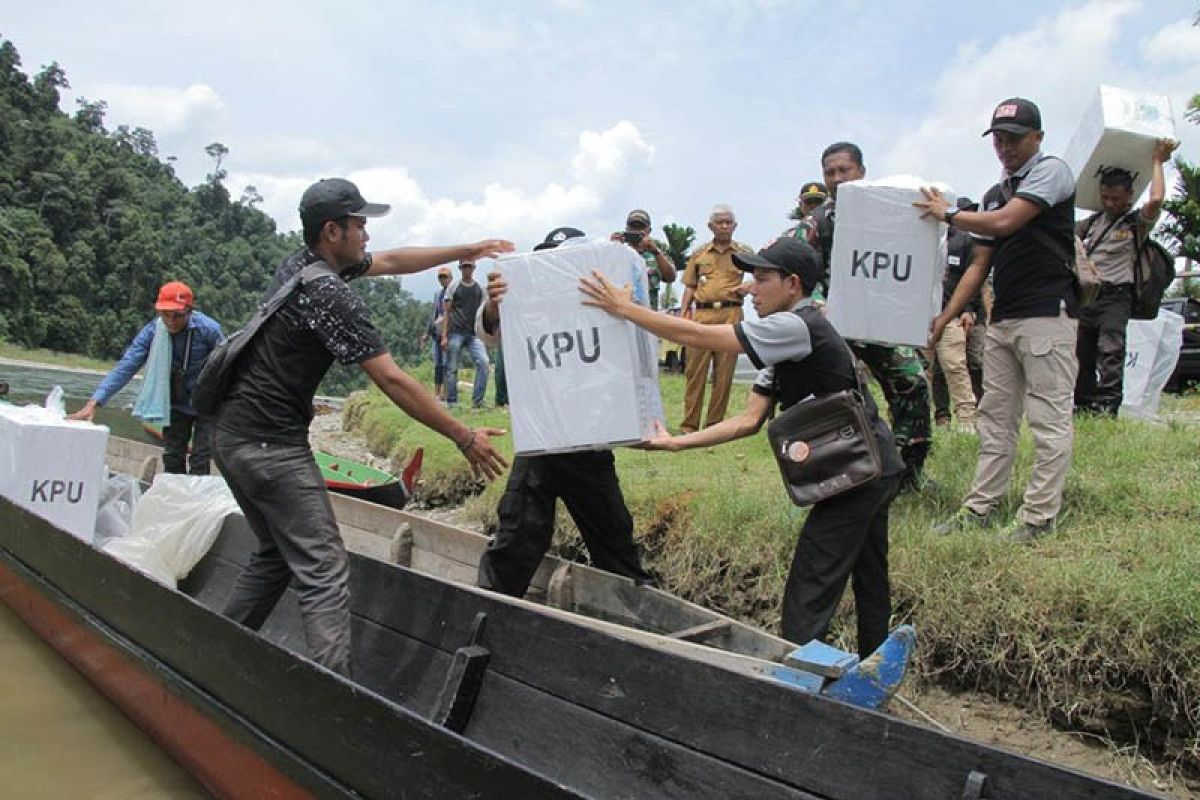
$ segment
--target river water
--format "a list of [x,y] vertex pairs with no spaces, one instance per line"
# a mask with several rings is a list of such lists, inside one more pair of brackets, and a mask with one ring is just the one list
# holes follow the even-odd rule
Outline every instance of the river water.
[[[93,798],[100,800],[207,797],[198,784],[162,750],[28,627],[4,604],[0,602],[0,796],[8,798]],[[55,384],[63,386],[69,412],[79,408],[102,378],[93,374],[17,366],[0,362],[0,381],[10,384],[7,400],[18,404],[39,403]],[[146,439],[139,422],[127,413],[139,387],[134,382],[97,413],[96,422],[108,425],[115,435]]]

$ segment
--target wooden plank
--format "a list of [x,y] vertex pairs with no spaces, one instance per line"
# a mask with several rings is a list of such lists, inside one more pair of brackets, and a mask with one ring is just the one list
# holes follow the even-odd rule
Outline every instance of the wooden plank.
[[414,550],[413,555],[412,569],[436,577],[459,584],[474,586],[477,579],[477,569],[472,566],[453,561],[423,550]]
[[728,637],[730,626],[728,622],[723,620],[714,620],[669,634],[669,638],[692,642],[705,642]]

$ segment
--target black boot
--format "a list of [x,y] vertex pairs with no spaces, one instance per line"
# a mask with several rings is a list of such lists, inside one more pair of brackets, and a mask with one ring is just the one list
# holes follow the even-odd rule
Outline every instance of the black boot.
[[905,492],[921,490],[928,481],[923,476],[924,464],[929,451],[929,441],[923,441],[902,446],[900,450],[902,459],[906,465],[906,469],[902,479],[900,491]]

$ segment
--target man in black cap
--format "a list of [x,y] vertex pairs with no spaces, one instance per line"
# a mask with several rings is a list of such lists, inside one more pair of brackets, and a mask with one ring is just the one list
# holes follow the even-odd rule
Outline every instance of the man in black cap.
[[[648,449],[679,450],[711,446],[757,433],[777,402],[785,409],[811,396],[820,396],[857,387],[856,366],[847,345],[812,302],[811,292],[821,278],[822,268],[814,248],[796,238],[781,238],[756,254],[735,253],[732,260],[741,271],[754,273],[750,291],[759,319],[727,325],[706,325],[653,312],[631,302],[628,289],[619,289],[599,275],[581,280],[581,288],[590,299],[585,302],[638,325],[659,336],[692,347],[737,354],[745,352],[760,371],[742,413],[699,431],[672,437],[661,424]],[[797,543],[784,594],[781,633],[784,638],[800,644],[825,637],[848,579],[852,576],[858,620],[857,645],[862,657],[871,653],[885,640],[891,611],[887,556],[889,507],[897,492],[904,467],[886,425],[867,395],[867,411],[884,466],[880,478],[814,504],[808,514]]]
[[289,584],[296,583],[308,647],[313,661],[343,674],[350,674],[349,562],[320,471],[309,448],[308,433],[315,391],[333,361],[359,365],[390,399],[413,418],[455,442],[478,478],[496,478],[507,464],[488,439],[505,432],[490,428],[472,429],[451,417],[422,385],[398,368],[371,320],[364,301],[346,283],[361,276],[409,274],[451,261],[491,257],[513,250],[510,242],[495,239],[451,247],[414,247],[367,253],[366,219],[387,214],[390,206],[366,202],[353,182],[327,178],[307,188],[300,202],[305,246],[283,260],[265,297],[270,297],[299,272],[303,280],[282,307],[264,323],[239,358],[237,372],[216,414],[215,455],[221,471],[258,539],[258,549],[239,578],[223,612],[251,629],[259,629]]
[[979,211],[952,207],[936,189],[922,189],[926,199],[914,204],[923,214],[975,235],[974,259],[946,306],[931,324],[931,344],[936,345],[947,325],[961,313],[992,270],[994,297],[986,338],[983,369],[984,393],[976,414],[980,446],[973,486],[959,510],[934,530],[940,534],[994,525],[997,508],[1009,488],[1023,409],[1035,442],[1034,464],[1020,509],[1002,534],[1016,541],[1029,542],[1053,529],[1062,501],[1062,491],[1070,467],[1073,439],[1072,401],[1078,364],[1075,353],[1078,306],[1073,269],[1075,180],[1066,162],[1039,151],[1044,136],[1039,107],[1025,98],[1009,98],[996,107],[984,136],[991,135],[995,152],[1002,165],[1002,179],[985,194]]
[[[620,488],[612,451],[599,450],[515,457],[504,494],[499,502],[497,529],[478,566],[478,586],[521,598],[553,540],[556,502],[561,498],[584,540],[594,566],[632,579],[638,584],[652,584],[655,580],[642,566],[633,538],[633,521]],[[500,272],[488,274],[488,298],[477,314],[476,333],[486,341],[499,341],[500,308],[508,286]],[[534,251],[553,249],[573,239],[583,240],[585,234],[577,228],[562,227],[551,230]]]
[[647,210],[635,209],[628,213],[625,230],[613,233],[610,238],[614,241],[622,241],[634,248],[642,256],[646,263],[649,294],[649,304],[652,309],[658,309],[661,284],[674,282],[676,275],[676,267],[671,258],[663,251],[661,246],[652,236],[651,218]]

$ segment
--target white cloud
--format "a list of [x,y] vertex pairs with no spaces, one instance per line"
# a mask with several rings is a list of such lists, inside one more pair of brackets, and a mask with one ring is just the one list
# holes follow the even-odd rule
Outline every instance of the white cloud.
[[998,40],[985,49],[976,41],[965,43],[937,81],[934,108],[916,128],[900,136],[881,161],[885,172],[909,172],[933,180],[946,180],[960,193],[978,195],[995,180],[999,168],[988,143],[979,138],[997,101],[1014,95],[1034,99],[1042,110],[1048,152],[1060,152],[1070,138],[1083,110],[1092,101],[1098,82],[1113,82],[1128,86],[1128,74],[1123,77],[1113,51],[1122,19],[1136,10],[1137,4],[1128,0],[1096,0],[1039,20],[1034,28]]
[[1181,19],[1162,28],[1147,40],[1143,45],[1143,53],[1148,61],[1155,64],[1170,64],[1179,62],[1195,64],[1200,63],[1200,27],[1188,19]]
[[[356,183],[368,200],[392,204],[391,214],[371,222],[370,231],[377,245],[385,247],[407,244],[447,244],[493,236],[506,236],[525,246],[540,241],[547,229],[566,223],[600,231],[600,219],[612,192],[632,171],[649,165],[655,151],[632,122],[624,120],[603,131],[584,131],[579,134],[577,151],[569,161],[570,180],[553,180],[534,190],[493,181],[481,187],[479,198],[430,197],[405,166],[380,166],[351,171],[344,176]],[[303,176],[283,176],[266,173],[231,173],[227,182],[234,198],[248,185],[254,185],[265,199],[261,208],[275,219],[282,231],[298,228],[297,206],[301,193],[313,180],[334,172],[327,171]],[[561,171],[568,172],[566,159]]]
[[203,125],[224,110],[224,104],[219,94],[207,84],[194,84],[184,88],[173,87],[108,84],[95,87],[95,94],[108,102],[110,118],[115,121],[149,128],[159,136],[175,134]]

